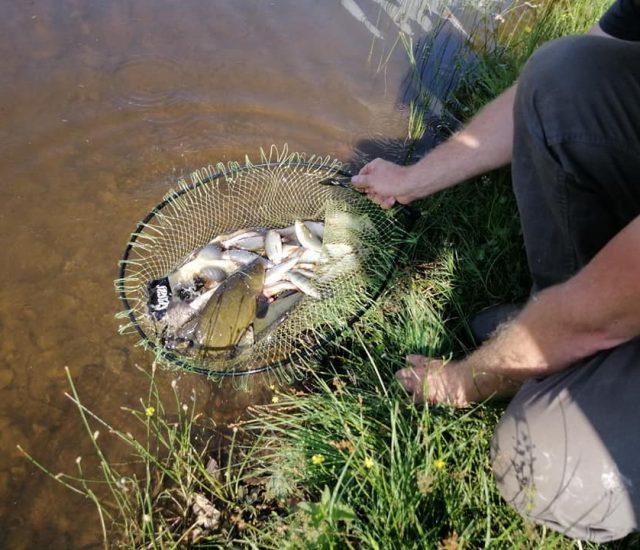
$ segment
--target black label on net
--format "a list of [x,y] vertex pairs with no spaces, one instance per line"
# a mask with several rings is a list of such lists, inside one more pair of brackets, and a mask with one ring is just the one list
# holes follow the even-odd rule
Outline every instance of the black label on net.
[[149,297],[148,304],[150,315],[155,320],[160,320],[165,314],[169,305],[172,295],[171,287],[167,276],[150,282],[148,285],[148,293]]

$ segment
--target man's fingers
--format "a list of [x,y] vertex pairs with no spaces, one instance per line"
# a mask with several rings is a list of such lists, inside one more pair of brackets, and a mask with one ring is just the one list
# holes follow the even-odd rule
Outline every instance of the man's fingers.
[[414,367],[409,367],[398,370],[395,374],[395,377],[398,382],[410,395],[415,403],[419,403],[424,401],[424,395],[423,391],[424,381],[424,368],[416,366]]
[[376,167],[378,165],[379,165],[382,159],[378,158],[376,158],[365,165],[360,169],[359,174],[360,175],[367,175],[371,173]]
[[425,381],[427,374],[432,366],[442,363],[441,362],[421,355],[411,354],[406,356],[407,367],[399,370],[395,373],[395,377],[398,382],[410,395],[414,403],[423,403],[425,400]]
[[360,170],[359,174],[352,176],[351,180],[351,184],[354,188],[367,194],[368,198],[383,208],[390,208],[395,204],[396,200],[394,196],[382,195],[373,190],[372,186],[376,183],[376,177],[373,175],[377,165],[381,162],[381,159],[374,159]]
[[358,175],[352,176],[351,181],[352,185],[357,188],[365,188],[371,185],[371,180],[367,177],[374,173],[377,167],[382,161],[380,158],[376,158],[365,165],[360,169]]
[[379,204],[382,208],[386,209],[391,207],[395,203],[395,199],[393,197],[389,197],[378,195],[377,198],[377,204]]
[[366,191],[368,198],[383,208],[389,208],[395,204],[395,198],[390,196],[380,195],[370,190]]
[[406,356],[406,362],[416,368],[423,368],[427,370],[433,370],[431,369],[442,367],[444,363],[441,359],[436,359],[421,355],[415,354],[410,354]]
[[368,186],[369,182],[367,176],[361,173],[360,174],[353,176],[352,175],[351,182],[352,186],[358,189],[366,189]]
[[411,365],[415,367],[422,367],[425,365],[427,358],[424,356],[416,354],[410,354],[406,356],[406,362]]
[[[406,355],[407,367],[399,370],[395,373],[395,377],[398,382],[410,395],[414,403],[418,404],[428,401],[435,403],[451,402],[450,397],[446,393],[446,388],[442,386],[442,381],[439,376],[434,372],[444,367],[444,362],[439,359],[435,359],[420,355]],[[425,387],[428,381],[430,388]],[[428,390],[428,394],[424,393]]]
[[385,197],[381,205],[384,208],[390,208],[395,204],[396,200],[394,197]]

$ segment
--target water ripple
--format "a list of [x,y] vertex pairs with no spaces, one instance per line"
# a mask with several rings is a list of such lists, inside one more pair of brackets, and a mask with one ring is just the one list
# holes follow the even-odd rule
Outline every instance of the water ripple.
[[184,76],[183,71],[179,63],[171,58],[154,55],[138,55],[122,62],[113,69],[112,76],[112,89],[117,105],[136,110],[148,110],[178,102],[185,101],[187,94],[184,88]]

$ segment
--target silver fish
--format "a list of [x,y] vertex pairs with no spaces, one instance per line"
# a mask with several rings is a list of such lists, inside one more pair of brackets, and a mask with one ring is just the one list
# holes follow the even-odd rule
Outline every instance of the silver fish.
[[304,249],[300,256],[300,263],[315,263],[320,262],[323,258],[323,254],[316,250]]
[[311,269],[315,266],[302,264],[303,265],[305,265],[305,267],[301,267],[300,265],[296,266],[295,272],[296,270],[296,272],[301,274],[307,278],[307,279],[311,279],[315,276],[315,272]]
[[220,259],[223,251],[223,249],[219,244],[215,243],[209,243],[203,247],[194,254],[194,259],[200,259],[201,261],[216,260]]
[[281,228],[278,229],[278,233],[280,234],[283,239],[289,240],[296,239],[296,236],[295,225],[292,225],[287,227]]
[[240,229],[228,234],[222,234],[215,237],[211,242],[214,243],[221,243],[224,247],[233,246],[234,242],[241,239],[249,237],[253,237],[264,234],[264,231],[258,229],[254,229],[244,228],[245,229]]
[[296,254],[300,252],[301,248],[298,244],[284,244],[283,242],[283,251],[282,255],[283,259],[289,258],[290,257],[294,254]]
[[346,273],[359,271],[362,268],[360,259],[353,252],[340,257],[339,261],[334,261],[323,266],[322,273],[318,275],[317,279],[319,282],[326,283]]
[[285,273],[292,269],[298,263],[298,258],[294,256],[286,261],[275,266],[267,270],[265,277],[265,286],[273,284],[282,279]]
[[296,286],[300,290],[309,296],[315,299],[320,299],[321,295],[318,289],[303,275],[299,273],[294,270],[289,272],[285,274],[285,278]]
[[202,278],[206,281],[212,281],[218,283],[222,282],[227,278],[228,274],[225,270],[220,267],[213,265],[208,265],[200,270],[198,274]]
[[264,238],[265,230],[261,229],[241,229],[239,230],[227,235],[219,235],[211,242],[216,243],[220,243],[226,248],[239,248],[247,250],[258,250],[264,247]]
[[312,221],[307,220],[303,223],[311,230],[311,232],[315,235],[322,241],[324,237],[324,222]]
[[281,280],[275,283],[268,285],[263,288],[263,292],[264,296],[268,298],[272,298],[284,292],[291,291],[295,291],[299,290],[297,286],[290,282]]
[[282,263],[283,255],[283,249],[282,240],[280,235],[277,231],[273,230],[269,230],[266,235],[264,245],[266,254],[269,259],[276,264]]
[[232,244],[224,243],[228,248],[235,248],[243,250],[255,252],[262,251],[265,246],[265,237],[261,235],[254,236],[249,236],[235,240],[234,240]]
[[228,259],[212,259],[205,255],[196,257],[168,275],[169,282],[172,289],[182,286],[191,286],[195,278],[199,277],[200,272],[204,269],[211,267],[219,268],[228,274],[236,270],[237,266],[233,262]]
[[301,270],[313,272],[317,269],[318,265],[317,263],[307,262],[300,262],[296,265],[296,269]]
[[255,319],[253,326],[256,340],[261,339],[283,322],[290,314],[298,303],[303,297],[303,293],[297,292],[291,295],[281,298],[274,301],[270,304],[266,315],[261,319]]
[[328,255],[331,259],[338,259],[353,253],[353,247],[347,243],[332,243],[326,245],[326,251]]
[[328,209],[324,225],[329,226],[336,232],[342,234],[346,234],[360,236],[364,234],[377,235],[377,231],[369,216],[356,214],[339,210]]
[[302,246],[307,249],[314,250],[319,252],[322,251],[322,243],[318,237],[301,221],[297,220],[295,223],[295,229],[296,237]]
[[238,250],[233,249],[223,252],[222,258],[240,265],[246,265],[252,262],[257,261],[263,264],[264,267],[271,267],[273,264],[267,259],[253,252],[246,250]]

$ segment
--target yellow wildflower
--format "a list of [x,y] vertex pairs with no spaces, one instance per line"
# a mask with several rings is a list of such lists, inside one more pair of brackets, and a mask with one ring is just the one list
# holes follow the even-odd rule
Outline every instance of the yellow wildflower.
[[145,409],[145,413],[147,417],[150,417],[154,415],[155,413],[155,408],[151,406],[150,406]]
[[271,399],[272,403],[278,403],[280,399],[279,396],[275,395],[271,397],[273,398]]
[[370,457],[366,457],[364,460],[364,466],[368,469],[369,469],[373,468],[375,464],[374,460]]
[[312,456],[311,461],[314,465],[320,465],[325,461],[325,457],[323,455],[319,454],[316,454]]
[[433,463],[433,464],[436,469],[442,469],[444,468],[446,464],[444,460],[440,459],[436,459]]

